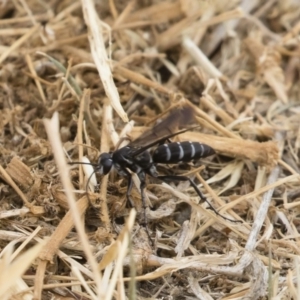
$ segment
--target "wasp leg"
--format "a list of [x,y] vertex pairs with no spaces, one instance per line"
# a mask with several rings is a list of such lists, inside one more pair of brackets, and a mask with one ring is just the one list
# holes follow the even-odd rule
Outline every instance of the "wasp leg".
[[133,182],[131,173],[125,168],[123,169],[122,167],[122,171],[125,176],[126,176],[127,180],[127,190],[126,194],[127,202],[129,202],[131,206],[131,207],[135,207],[134,204],[134,203],[131,198],[131,193],[133,185]]
[[146,204],[145,193],[144,193],[146,185],[146,176],[145,172],[141,172],[137,174],[140,180],[140,188],[142,204],[143,208],[144,218],[144,224],[143,224],[146,229],[146,232],[150,241],[153,247],[153,242],[150,235],[148,228],[148,222],[146,214],[146,210],[147,206]]
[[[144,216],[144,222],[142,225],[146,228],[146,232],[149,239],[152,245],[153,245],[153,242],[150,236],[150,234],[148,228],[148,224],[146,214],[146,203],[144,191],[145,187],[146,187],[145,174],[144,172],[141,172],[137,174],[140,180],[140,188],[142,204]],[[122,170],[127,178],[128,182],[126,195],[127,199],[127,201],[129,201],[132,207],[135,207],[133,202],[130,196],[133,186],[133,182],[131,173],[125,168]]]
[[160,180],[165,182],[169,180],[180,181],[189,181],[192,186],[202,201],[204,201],[209,205],[209,209],[210,209],[215,212],[215,214],[221,217],[226,220],[237,223],[241,223],[241,221],[237,220],[233,220],[224,216],[217,211],[211,204],[207,199],[202,193],[194,182],[194,181],[189,178],[190,177],[173,175],[168,175],[166,176],[157,176],[156,178],[160,179]]

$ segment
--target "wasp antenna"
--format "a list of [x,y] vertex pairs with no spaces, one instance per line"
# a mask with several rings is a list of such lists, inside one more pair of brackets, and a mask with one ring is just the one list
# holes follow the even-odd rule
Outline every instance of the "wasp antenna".
[[[94,187],[97,185],[97,181],[96,178],[95,173],[97,170],[97,168],[95,169],[92,167],[96,165],[95,164],[91,164],[88,158],[86,157],[82,157],[83,163],[83,170],[85,174],[86,178],[88,178],[87,182],[87,186],[89,186],[90,187],[92,191],[94,191]],[[97,164],[96,166],[98,166]]]
[[[80,162],[70,162],[67,164],[72,165],[83,165],[83,170],[86,177],[87,178],[88,178],[86,186],[86,192],[88,195],[88,185],[93,192],[94,190],[94,186],[98,185],[95,174],[97,172],[99,165],[95,163],[91,163],[87,157],[83,157],[82,160],[84,161]],[[92,168],[95,167],[96,167],[96,169]]]
[[93,192],[94,192],[94,188],[97,184],[97,182],[95,174],[97,170],[98,169],[94,170],[93,171],[89,176],[86,184],[86,192],[88,196],[88,187],[90,187],[92,191]]
[[99,165],[95,163],[81,162],[70,162],[67,164],[72,165],[88,165],[96,167]]

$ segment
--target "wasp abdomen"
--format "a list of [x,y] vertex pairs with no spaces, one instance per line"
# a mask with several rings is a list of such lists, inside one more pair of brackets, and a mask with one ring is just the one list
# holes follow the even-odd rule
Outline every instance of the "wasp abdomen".
[[193,142],[187,141],[185,142],[175,142],[158,146],[154,152],[152,157],[154,163],[175,164],[179,162],[187,162],[200,159],[200,158],[210,156],[216,152],[210,146],[197,142]]

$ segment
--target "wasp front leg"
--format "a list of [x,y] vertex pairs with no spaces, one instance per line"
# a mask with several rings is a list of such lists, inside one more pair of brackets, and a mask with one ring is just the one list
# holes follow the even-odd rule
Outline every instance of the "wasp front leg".
[[125,168],[119,168],[117,169],[119,174],[126,177],[127,179],[127,187],[126,196],[127,202],[129,202],[131,206],[131,207],[135,207],[134,204],[133,200],[131,198],[131,193],[133,185],[133,182],[131,173]]

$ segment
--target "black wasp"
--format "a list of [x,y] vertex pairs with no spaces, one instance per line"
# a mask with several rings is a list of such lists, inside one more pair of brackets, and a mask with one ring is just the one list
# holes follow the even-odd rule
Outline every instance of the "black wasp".
[[[194,118],[194,112],[191,106],[186,105],[181,108],[174,111],[167,117],[158,124],[127,145],[113,152],[107,153],[102,153],[99,157],[98,162],[95,166],[95,172],[99,172],[102,175],[107,175],[114,167],[119,175],[127,177],[128,183],[126,197],[130,202],[130,196],[133,185],[132,175],[130,171],[135,172],[140,180],[140,189],[144,212],[146,208],[144,191],[146,184],[146,175],[156,178],[164,182],[171,180],[176,181],[189,181],[200,198],[208,203],[210,209],[223,218],[230,221],[237,222],[233,220],[229,219],[222,215],[212,206],[201,192],[195,183],[189,177],[177,175],[159,175],[156,168],[156,164],[177,164],[181,162],[188,162],[197,160],[214,154],[214,149],[207,145],[199,142],[183,141],[185,142],[169,142],[169,139],[188,130],[186,129],[178,131],[178,128],[185,126],[191,122]],[[154,148],[153,152],[149,151]]]

